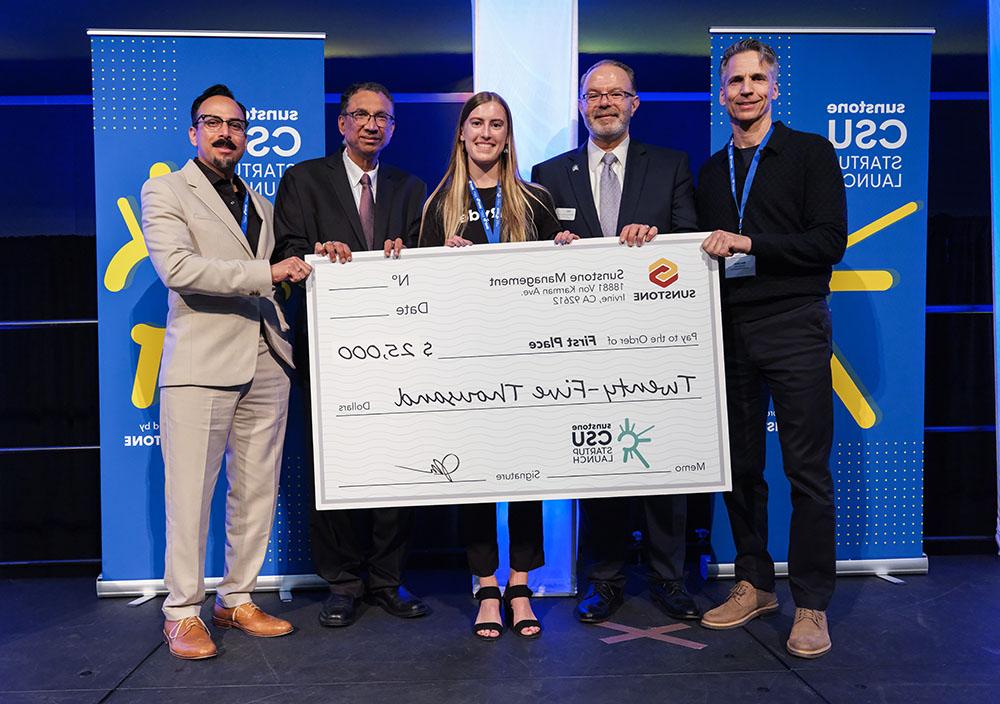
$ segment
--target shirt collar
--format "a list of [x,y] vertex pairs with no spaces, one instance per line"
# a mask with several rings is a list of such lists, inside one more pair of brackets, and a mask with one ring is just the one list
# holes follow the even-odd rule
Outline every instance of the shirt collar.
[[[592,140],[588,138],[587,147],[589,168],[591,172],[595,172],[599,171],[600,163],[606,152],[595,144]],[[617,157],[621,169],[624,170],[626,163],[628,149],[630,142],[630,136],[626,136],[624,140],[611,151]]]
[[781,121],[774,121],[773,126],[774,130],[765,148],[774,152],[779,153],[787,138],[789,130]]
[[377,163],[371,171],[366,172],[352,160],[350,158],[345,147],[342,151],[342,156],[349,183],[352,188],[359,184],[364,173],[368,173],[373,187],[378,175],[379,164]]
[[200,169],[212,185],[217,189],[223,185],[235,186],[237,192],[242,191],[242,185],[239,178],[234,175],[231,180],[219,174],[203,163],[196,157],[192,160]]
[[772,123],[773,131],[764,149],[777,153],[780,153],[782,147],[787,139],[789,128],[780,121],[775,121]]

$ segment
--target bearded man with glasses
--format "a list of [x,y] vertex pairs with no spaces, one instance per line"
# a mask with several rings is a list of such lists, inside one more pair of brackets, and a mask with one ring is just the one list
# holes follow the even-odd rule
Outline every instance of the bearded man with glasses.
[[234,174],[235,167],[246,149],[246,111],[225,85],[215,85],[205,90],[192,104],[189,137],[198,154],[179,171],[148,180],[141,189],[143,233],[153,267],[168,290],[168,315],[159,376],[160,432],[165,484],[166,548],[164,581],[169,592],[162,608],[165,618],[163,634],[172,655],[185,659],[204,659],[218,653],[199,612],[205,599],[204,569],[211,502],[224,453],[227,479],[225,572],[218,587],[211,621],[219,628],[235,628],[255,637],[281,636],[293,631],[290,622],[263,613],[250,598],[267,549],[276,502],[286,422],[292,355],[287,323],[273,293],[276,284],[305,280],[312,268],[296,257],[269,263],[274,243],[271,204]]
[[[392,96],[382,84],[369,82],[351,85],[341,96],[338,127],[344,138],[343,146],[328,157],[304,161],[288,169],[280,182],[275,204],[276,245],[273,260],[310,254],[327,255],[332,261],[349,262],[353,251],[383,250],[386,256],[398,256],[402,248],[416,245],[426,188],[423,180],[380,161],[381,152],[390,142],[396,125]],[[319,511],[312,505],[310,523],[311,546],[316,572],[330,584],[330,595],[319,613],[319,623],[331,627],[345,627],[356,621],[359,601],[366,596],[395,617],[412,618],[430,613],[426,604],[404,588],[402,574],[415,512],[412,507]],[[302,385],[307,432],[311,428],[306,327],[306,315],[300,315],[296,326],[295,359]],[[311,432],[307,433],[306,452],[312,452]]]
[[[629,133],[630,122],[640,105],[634,72],[629,66],[615,60],[602,60],[593,65],[580,79],[579,109],[590,135],[585,145],[535,166],[530,179],[550,190],[561,226],[583,237],[613,237],[630,246],[640,246],[660,233],[695,232],[697,224],[693,186],[685,153],[632,140]],[[589,557],[588,588],[575,610],[577,618],[586,624],[606,621],[622,603],[626,578],[623,570],[632,533],[630,500],[623,498],[581,499],[581,557]],[[644,528],[648,581],[653,600],[672,618],[697,619],[701,613],[683,585],[687,501],[684,495],[643,497],[637,500]]]

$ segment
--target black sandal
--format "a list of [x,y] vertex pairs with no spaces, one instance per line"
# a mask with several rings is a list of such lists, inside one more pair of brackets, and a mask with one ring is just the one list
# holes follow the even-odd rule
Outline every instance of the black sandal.
[[[498,640],[504,631],[504,627],[502,623],[488,622],[474,623],[472,629],[474,635],[481,640],[491,642]],[[498,587],[492,586],[480,587],[474,596],[480,603],[486,599],[494,599],[501,601],[501,593]],[[487,632],[492,630],[498,631],[498,635],[494,636],[487,635]]]
[[[525,585],[506,585],[504,593],[504,599],[512,624],[512,630],[520,637],[527,639],[536,639],[540,637],[542,633],[541,625],[539,621],[535,619],[525,619],[513,624],[513,614],[512,599],[525,597],[530,599],[533,594],[532,590]],[[524,630],[536,626],[539,630],[532,634],[525,634]]]

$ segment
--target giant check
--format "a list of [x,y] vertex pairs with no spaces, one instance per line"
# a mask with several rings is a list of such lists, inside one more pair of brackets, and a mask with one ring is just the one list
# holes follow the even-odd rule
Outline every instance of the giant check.
[[717,262],[699,250],[703,235],[667,235],[639,248],[622,247],[614,240],[585,240],[561,247],[549,242],[406,250],[399,259],[385,259],[381,252],[359,254],[347,265],[312,256],[314,271],[307,284],[317,508],[324,509],[721,491],[731,488]]

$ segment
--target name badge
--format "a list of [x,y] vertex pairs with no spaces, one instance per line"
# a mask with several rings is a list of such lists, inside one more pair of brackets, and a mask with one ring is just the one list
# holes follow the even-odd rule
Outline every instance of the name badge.
[[724,270],[726,278],[735,278],[755,276],[755,256],[739,253],[731,256],[725,259],[725,268]]
[[556,208],[556,213],[557,219],[562,220],[575,220],[576,214],[576,208]]

